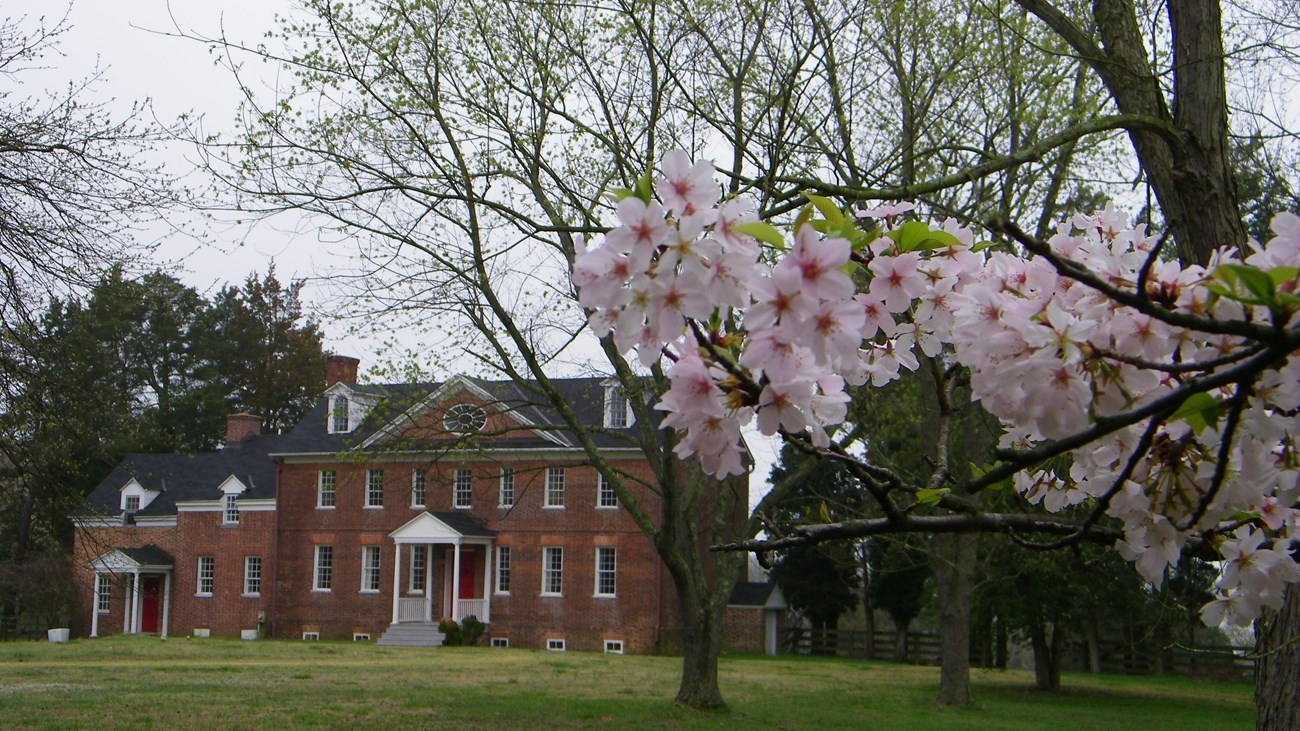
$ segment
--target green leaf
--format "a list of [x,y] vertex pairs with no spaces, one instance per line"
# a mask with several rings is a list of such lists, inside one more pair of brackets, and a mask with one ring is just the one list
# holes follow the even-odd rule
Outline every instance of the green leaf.
[[1222,413],[1223,408],[1222,404],[1207,393],[1201,392],[1188,397],[1170,417],[1170,421],[1186,420],[1196,433],[1216,424]]
[[[982,478],[991,471],[1005,463],[999,462],[982,465],[977,465],[973,463],[970,466],[971,472],[973,479],[977,480]],[[1013,479],[1010,475],[1000,480],[987,486],[986,490],[998,491],[1009,490],[1013,485]]]
[[928,488],[919,490],[916,495],[916,502],[921,505],[931,507],[937,505],[943,496],[951,492],[950,488]]
[[1274,281],[1269,274],[1255,267],[1242,264],[1224,264],[1219,268],[1228,270],[1236,274],[1242,284],[1260,301],[1270,305],[1275,299],[1276,290]]
[[1262,515],[1257,511],[1253,510],[1240,510],[1235,512],[1230,516],[1230,520],[1236,522],[1244,522],[1260,520],[1262,519]]
[[909,221],[886,235],[898,243],[901,251],[906,252],[932,249],[947,246],[959,245],[960,241],[950,233],[940,230],[934,230],[927,224],[917,221]]
[[805,192],[803,195],[811,202],[827,221],[831,223],[834,227],[840,227],[844,220],[843,213],[835,203],[826,197],[820,196]]
[[809,205],[805,205],[801,209],[791,230],[797,233],[800,227],[811,220],[813,208]]
[[613,188],[611,192],[615,195],[618,201],[621,201],[627,198],[636,197],[637,193],[631,189],[623,188]]
[[1281,266],[1268,270],[1267,273],[1275,286],[1291,281],[1300,280],[1300,267],[1288,266]]
[[785,238],[781,231],[770,224],[762,221],[753,221],[732,226],[731,230],[741,234],[751,236],[780,250],[784,251],[786,247]]
[[653,195],[653,179],[651,171],[647,171],[637,182],[636,191],[636,195],[644,202],[649,204]]

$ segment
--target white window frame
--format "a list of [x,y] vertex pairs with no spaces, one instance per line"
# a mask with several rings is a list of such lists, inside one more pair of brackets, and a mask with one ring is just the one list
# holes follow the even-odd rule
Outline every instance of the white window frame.
[[546,643],[546,650],[553,652],[566,652],[566,643],[565,639],[559,638],[547,638]]
[[112,577],[102,574],[96,574],[96,584],[95,588],[96,596],[96,611],[100,614],[108,614],[111,610]]
[[610,385],[605,388],[604,411],[604,428],[621,429],[630,428],[636,421],[627,398],[621,387],[616,385]]
[[337,474],[335,470],[318,470],[317,499],[317,509],[334,509],[337,504]]
[[427,581],[427,574],[428,545],[411,545],[410,550],[407,594],[416,594],[423,595]]
[[541,595],[546,596],[563,596],[563,547],[553,546],[543,547],[542,588]]
[[228,493],[223,495],[223,524],[230,525],[236,525],[240,523],[240,516],[238,504],[236,503],[237,495],[233,493]]
[[411,476],[411,507],[416,508],[426,508],[427,496],[426,476],[424,471],[419,469],[413,469]]
[[379,593],[381,584],[380,580],[381,570],[381,547],[377,545],[364,545],[361,552],[361,572],[360,593],[367,594]]
[[613,488],[612,484],[606,479],[605,475],[598,472],[597,509],[617,509],[619,506],[617,495]]
[[315,548],[313,568],[313,592],[332,592],[333,560],[333,546],[329,544],[316,544]]
[[453,507],[457,509],[468,509],[472,507],[472,498],[473,480],[472,471],[468,468],[456,468],[453,473]]
[[368,509],[379,509],[383,508],[384,500],[384,483],[385,477],[383,469],[367,469],[366,474],[366,486],[364,507]]
[[516,473],[514,467],[502,467],[499,482],[499,507],[506,508],[513,507],[515,502],[515,483]]
[[546,471],[543,508],[563,509],[565,505],[565,467],[547,467]]
[[124,498],[124,512],[129,513],[134,513],[139,511],[141,502],[141,496],[137,495],[126,495]]
[[201,597],[212,597],[215,586],[215,560],[213,556],[198,556],[197,563],[196,590],[195,595]]
[[245,556],[243,592],[243,596],[250,597],[255,597],[260,596],[260,590],[262,582],[262,556]]
[[[615,547],[600,546],[595,548],[595,569],[594,573],[595,579],[594,592],[593,596],[599,598],[612,598],[617,596],[617,551]],[[602,591],[602,579],[606,579],[610,585],[608,591]],[[602,557],[608,557],[608,566],[602,566]]]
[[505,637],[492,637],[490,640],[490,647],[495,648],[509,648],[509,639]]
[[512,551],[510,546],[497,546],[496,553],[494,588],[495,593],[501,595],[510,595]]
[[351,432],[350,400],[344,394],[334,395],[330,403],[329,424],[328,432],[332,434]]
[[371,637],[369,633],[361,632],[353,632],[352,638],[354,642],[363,641],[370,641]]
[[604,652],[606,654],[615,654],[620,655],[624,654],[624,644],[622,640],[616,640],[606,639],[603,640]]
[[307,641],[320,641],[320,633],[317,631],[304,631],[302,634],[302,640]]

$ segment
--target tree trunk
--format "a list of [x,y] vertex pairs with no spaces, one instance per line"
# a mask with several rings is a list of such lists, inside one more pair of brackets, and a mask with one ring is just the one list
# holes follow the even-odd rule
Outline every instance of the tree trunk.
[[866,636],[864,655],[864,659],[870,660],[875,659],[875,639],[876,625],[874,611],[870,598],[870,588],[871,582],[869,564],[869,555],[867,551],[867,542],[863,542],[860,552],[862,576],[861,595],[862,606],[864,611],[864,624]]
[[1008,669],[1009,653],[1009,637],[1003,620],[999,617],[996,621],[995,636],[995,668],[1004,670]]
[[936,536],[933,543],[932,568],[935,577],[940,607],[941,659],[940,686],[936,704],[942,706],[964,705],[972,703],[970,688],[970,668],[971,602],[978,538],[971,534],[949,534]]
[[1300,590],[1293,584],[1288,587],[1281,611],[1273,612],[1268,610],[1256,623],[1255,697],[1257,713],[1256,731],[1294,731],[1300,728],[1300,704],[1296,700],[1296,689],[1300,687]]
[[1036,687],[1038,690],[1055,691],[1060,689],[1060,665],[1061,633],[1055,623],[1045,622],[1035,622],[1030,629],[1031,644],[1033,650]]
[[892,657],[891,658],[893,662],[904,663],[908,661],[909,648],[908,643],[908,629],[910,625],[911,618],[906,618],[894,617],[895,631],[895,639]]
[[[721,644],[721,611],[696,611],[690,615],[684,614],[682,634],[683,646],[683,663],[679,689],[675,701],[680,705],[700,709],[712,709],[725,707],[718,682],[718,660]],[[696,604],[702,609],[704,604]]]
[[1087,640],[1089,672],[1097,675],[1102,672],[1101,665],[1102,656],[1099,624],[1095,611],[1090,611],[1087,623]]

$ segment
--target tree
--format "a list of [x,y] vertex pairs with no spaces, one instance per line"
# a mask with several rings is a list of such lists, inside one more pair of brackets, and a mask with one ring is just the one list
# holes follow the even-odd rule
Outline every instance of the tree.
[[[840,616],[857,606],[861,581],[855,546],[845,543],[810,547],[801,546],[782,552],[772,565],[771,574],[791,607],[804,614],[816,629],[836,629]],[[859,496],[855,482],[847,472],[833,463],[818,462],[788,446],[781,450],[781,462],[773,467],[771,477],[772,484],[780,484],[797,472],[800,462],[811,461],[815,463],[810,474],[800,473],[799,482],[782,503],[772,506],[772,514],[765,517],[770,530],[779,535],[783,527],[819,520],[833,520],[840,516],[856,514],[859,509]]]
[[[800,208],[808,188],[845,200],[930,196],[939,191],[968,189],[1046,156],[1064,160],[1075,142],[1126,129],[1157,168],[1152,180],[1198,174],[1192,158],[1214,159],[1214,135],[1203,135],[1202,116],[1218,109],[1213,89],[1198,107],[1193,72],[1222,63],[1215,53],[1177,51],[1174,76],[1180,100],[1172,115],[1164,111],[1151,82],[1137,92],[1108,88],[1155,74],[1131,67],[1126,23],[1110,23],[1137,13],[1117,1],[1099,6],[1107,33],[1099,45],[1065,16],[1040,3],[1028,9],[1078,55],[1121,103],[1118,115],[1068,114],[1018,145],[978,145],[974,154],[958,139],[933,153],[953,163],[910,186],[860,171],[889,168],[862,154],[869,133],[854,125],[854,108],[891,108],[863,91],[868,74],[840,73],[858,35],[842,32],[857,15],[824,13],[812,35],[791,31],[810,10],[778,3],[615,7],[536,4],[518,8],[505,28],[491,6],[393,2],[364,8],[309,3],[315,19],[281,29],[288,50],[261,50],[293,71],[294,85],[265,107],[251,93],[242,147],[251,157],[211,163],[245,194],[245,207],[266,212],[290,208],[318,214],[344,234],[363,234],[377,274],[396,272],[396,289],[373,288],[387,311],[418,304],[421,316],[455,316],[468,325],[472,352],[510,374],[535,379],[548,399],[543,367],[555,362],[581,327],[564,291],[553,284],[581,249],[576,236],[604,230],[617,214],[601,202],[610,187],[632,189],[665,147],[692,140],[699,148],[718,140],[727,145],[727,191],[753,188],[765,215],[780,217]],[[1204,210],[1198,197],[1219,183],[1209,165],[1201,180],[1160,186],[1160,201],[1180,246],[1198,248],[1183,239],[1210,238],[1173,225],[1181,211]],[[654,352],[646,355],[654,386],[639,386],[612,339],[604,339],[601,352],[632,394],[664,389]],[[720,703],[716,693],[693,696],[684,684],[680,699]],[[682,593],[691,581],[664,557]],[[939,501],[957,512],[970,506],[952,495]],[[1215,23],[1200,23],[1193,34],[1217,33]],[[828,182],[810,177],[813,170],[838,177]],[[1042,200],[1056,198],[1046,180]],[[1165,202],[1183,196],[1181,209]],[[1189,28],[1180,14],[1175,29]]]
[[296,424],[316,400],[325,382],[322,336],[316,323],[304,316],[300,296],[305,281],[291,281],[287,287],[278,282],[273,264],[262,279],[251,273],[241,288],[228,286],[220,291],[203,319],[204,337],[195,344],[205,355],[204,367],[208,378],[219,384],[230,412],[244,412],[260,415],[265,433],[280,433]]

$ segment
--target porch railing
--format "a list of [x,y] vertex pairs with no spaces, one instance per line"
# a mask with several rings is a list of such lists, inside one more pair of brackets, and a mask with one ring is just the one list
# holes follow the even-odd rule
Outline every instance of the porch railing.
[[421,622],[426,621],[425,606],[425,600],[422,596],[417,598],[399,598],[398,603],[398,622]]
[[489,621],[488,612],[488,608],[486,599],[460,599],[458,602],[458,616],[463,619],[468,616],[474,616],[482,622],[486,623]]

